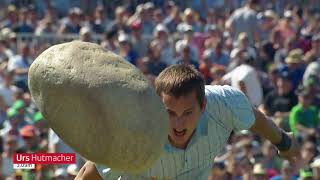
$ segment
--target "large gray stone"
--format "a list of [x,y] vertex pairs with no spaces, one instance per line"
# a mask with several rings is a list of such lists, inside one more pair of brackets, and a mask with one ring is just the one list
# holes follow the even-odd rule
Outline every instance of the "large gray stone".
[[97,163],[103,164],[114,169],[135,173],[141,172],[152,164],[160,155],[167,137],[168,123],[168,118],[161,100],[150,85],[148,81],[139,70],[118,55],[104,49],[96,44],[75,41],[53,46],[42,53],[32,64],[29,71],[29,85],[31,93],[37,105],[55,132],[69,145],[86,158]]

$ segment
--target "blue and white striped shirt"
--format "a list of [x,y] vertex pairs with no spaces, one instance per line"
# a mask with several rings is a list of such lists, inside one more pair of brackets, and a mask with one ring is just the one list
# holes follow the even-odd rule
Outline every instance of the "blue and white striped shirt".
[[233,130],[236,131],[250,128],[254,124],[255,118],[252,107],[247,97],[240,91],[229,86],[208,86],[205,87],[205,94],[207,101],[206,110],[202,115],[196,130],[186,149],[178,149],[171,145],[168,140],[165,146],[163,154],[147,171],[140,175],[130,175],[123,173],[110,171],[104,175],[105,179],[118,179],[119,176],[126,180],[137,179],[150,179],[150,177],[155,177],[159,180],[165,179],[188,180],[207,180],[214,157],[222,150],[230,135]]

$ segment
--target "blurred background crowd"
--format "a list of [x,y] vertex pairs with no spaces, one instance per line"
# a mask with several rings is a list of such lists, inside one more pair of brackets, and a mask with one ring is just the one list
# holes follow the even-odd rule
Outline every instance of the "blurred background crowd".
[[213,159],[212,171],[209,180],[265,180],[320,179],[320,143],[319,139],[320,75],[320,1],[314,0],[157,0],[150,1],[136,0],[0,0],[0,179],[73,179],[84,162],[80,156],[77,164],[67,165],[37,165],[35,170],[14,170],[12,166],[12,157],[14,152],[74,152],[50,128],[33,102],[28,89],[28,69],[33,60],[44,50],[52,45],[76,39],[96,43],[122,56],[128,61],[140,69],[153,83],[156,76],[165,68],[173,64],[192,64],[203,74],[207,84],[218,85],[230,85],[240,89],[247,95],[252,104],[271,117],[276,124],[286,130],[293,132],[301,146],[301,160],[297,162],[289,162],[280,158],[275,147],[267,141],[261,139],[247,131],[233,132],[226,147],[217,158]]

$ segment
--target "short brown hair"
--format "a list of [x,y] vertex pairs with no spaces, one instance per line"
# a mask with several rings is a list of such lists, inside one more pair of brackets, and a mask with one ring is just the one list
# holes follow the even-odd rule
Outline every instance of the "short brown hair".
[[194,90],[196,91],[197,98],[200,106],[202,106],[204,100],[205,94],[205,82],[203,76],[193,67],[194,66],[181,64],[182,65],[173,65],[169,67],[162,71],[156,79],[155,82],[156,91],[159,96],[163,93],[174,96],[174,97],[178,98],[184,95],[186,95],[190,93]]

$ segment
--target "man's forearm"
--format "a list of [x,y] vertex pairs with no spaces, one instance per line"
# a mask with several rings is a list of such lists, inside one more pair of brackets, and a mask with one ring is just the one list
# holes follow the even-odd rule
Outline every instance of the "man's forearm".
[[250,131],[259,135],[264,138],[268,139],[273,144],[278,144],[281,142],[282,138],[282,130],[278,127],[276,125],[273,121],[257,109],[253,108],[254,110],[256,120],[254,124],[250,129]]

